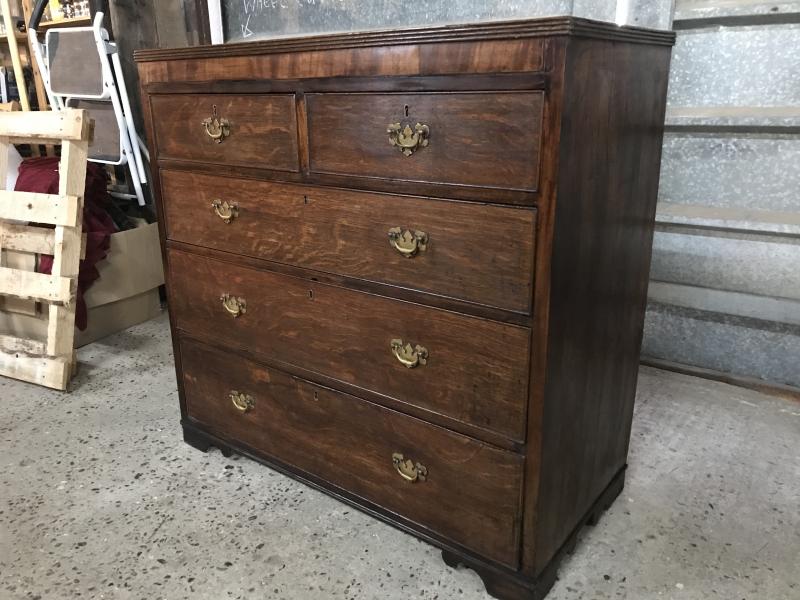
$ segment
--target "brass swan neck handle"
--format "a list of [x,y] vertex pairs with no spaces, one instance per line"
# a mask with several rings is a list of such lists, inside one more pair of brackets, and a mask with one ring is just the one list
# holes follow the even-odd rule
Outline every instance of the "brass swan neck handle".
[[233,390],[228,394],[234,407],[241,413],[247,413],[255,408],[255,401],[253,397],[245,393],[240,392]]
[[427,480],[428,474],[428,469],[420,463],[407,458],[401,453],[393,453],[392,460],[394,466],[398,474],[406,481],[412,483],[419,481],[423,482]]
[[416,123],[412,129],[411,125],[407,123],[403,126],[402,122],[396,122],[388,125],[387,130],[389,137],[390,144],[396,147],[404,156],[409,157],[418,150],[429,145],[430,127],[422,123]]
[[237,318],[246,312],[246,302],[244,298],[236,297],[226,293],[221,295],[220,300],[224,308],[233,318]]
[[427,349],[420,345],[412,346],[412,343],[404,343],[402,339],[392,339],[390,343],[393,355],[404,366],[410,369],[415,368],[421,365],[426,365],[429,357],[429,353]]
[[239,215],[239,208],[237,202],[229,203],[226,201],[216,199],[212,201],[211,205],[215,213],[224,223],[229,224]]
[[217,109],[217,105],[213,105],[212,110],[212,116],[207,118],[202,121],[206,134],[216,143],[222,143],[224,139],[230,135],[230,123],[227,119],[218,117]]
[[414,231],[407,229],[404,230],[399,227],[393,227],[388,232],[389,243],[394,249],[406,258],[412,258],[420,252],[426,251],[429,241],[429,235],[423,231]]

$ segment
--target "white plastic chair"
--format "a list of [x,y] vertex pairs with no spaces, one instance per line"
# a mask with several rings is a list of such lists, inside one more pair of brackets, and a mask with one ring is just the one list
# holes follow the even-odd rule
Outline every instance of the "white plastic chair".
[[44,10],[45,0],[37,0],[28,28],[28,34],[52,110],[62,110],[66,107],[87,109],[91,118],[95,121],[94,137],[89,148],[89,161],[112,165],[127,165],[139,205],[145,206],[143,187],[148,181],[142,155],[147,153],[136,131],[116,43],[109,41],[109,34],[102,25],[104,14],[98,11],[91,27],[52,28],[47,31],[44,43],[39,42],[36,28]]

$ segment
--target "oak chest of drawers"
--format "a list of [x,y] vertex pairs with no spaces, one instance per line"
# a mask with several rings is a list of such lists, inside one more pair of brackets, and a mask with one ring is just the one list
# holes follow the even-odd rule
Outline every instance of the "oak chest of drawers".
[[541,598],[553,583],[558,563],[583,525],[594,520],[622,490],[643,326],[672,34],[603,24],[566,17],[483,25],[329,36],[136,53],[154,168],[185,440],[204,451],[211,445],[250,456],[438,545],[449,564],[463,563],[479,572],[493,596],[514,600]]

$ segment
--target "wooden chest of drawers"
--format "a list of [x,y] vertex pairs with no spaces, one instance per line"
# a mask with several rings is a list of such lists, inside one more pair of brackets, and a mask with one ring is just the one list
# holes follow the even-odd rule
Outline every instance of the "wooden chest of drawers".
[[446,28],[329,36],[138,53],[145,117],[152,150],[185,440],[203,450],[213,445],[253,457],[442,547],[447,564],[464,563],[479,572],[493,596],[511,600],[542,598],[553,583],[558,563],[583,525],[596,519],[622,489],[643,326],[672,34],[608,25],[566,17]]

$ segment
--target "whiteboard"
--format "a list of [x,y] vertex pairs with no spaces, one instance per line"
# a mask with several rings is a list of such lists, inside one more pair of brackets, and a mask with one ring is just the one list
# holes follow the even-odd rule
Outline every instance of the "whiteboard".
[[[469,23],[563,15],[571,15],[611,22],[627,23],[660,28],[670,28],[672,0],[391,0],[209,0],[210,9],[213,2],[220,17],[218,24],[225,42],[249,41],[281,37]],[[212,33],[216,27],[212,18]]]
[[483,0],[221,0],[222,18],[225,41],[246,41],[277,37],[360,31],[505,19],[558,14],[571,14],[572,0],[501,0],[490,2]]

